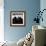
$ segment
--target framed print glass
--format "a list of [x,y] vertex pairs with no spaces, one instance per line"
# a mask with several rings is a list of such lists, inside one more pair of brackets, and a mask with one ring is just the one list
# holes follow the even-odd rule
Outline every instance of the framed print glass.
[[11,11],[10,14],[10,25],[13,26],[25,26],[26,24],[26,12],[24,11]]

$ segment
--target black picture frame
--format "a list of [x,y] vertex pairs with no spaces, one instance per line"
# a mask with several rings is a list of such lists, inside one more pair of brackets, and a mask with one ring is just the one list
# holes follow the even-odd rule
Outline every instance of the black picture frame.
[[21,27],[25,26],[26,24],[26,11],[10,11],[10,26]]

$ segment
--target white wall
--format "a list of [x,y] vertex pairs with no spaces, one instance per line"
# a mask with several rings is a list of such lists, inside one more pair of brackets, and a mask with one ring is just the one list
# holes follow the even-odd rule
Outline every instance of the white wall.
[[0,42],[3,42],[4,40],[4,0],[0,0]]

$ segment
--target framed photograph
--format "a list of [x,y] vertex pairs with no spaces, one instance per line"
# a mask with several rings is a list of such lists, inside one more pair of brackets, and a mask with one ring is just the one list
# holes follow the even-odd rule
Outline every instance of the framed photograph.
[[24,11],[11,11],[10,14],[10,25],[13,26],[25,26],[26,24],[26,12]]

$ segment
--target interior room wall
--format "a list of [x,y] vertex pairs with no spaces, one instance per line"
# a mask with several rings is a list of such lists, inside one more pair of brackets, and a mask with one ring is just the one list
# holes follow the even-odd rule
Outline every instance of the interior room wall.
[[[6,40],[9,41],[15,41],[15,42],[19,40],[19,39],[24,37],[29,31],[32,31],[32,25],[35,23],[33,21],[34,17],[38,16],[36,15],[36,11],[37,13],[40,9],[40,0],[4,0],[4,38],[6,42]],[[24,27],[14,27],[10,26],[10,11],[12,10],[16,11],[19,10],[25,10],[26,12],[26,26]]]
[[[43,23],[41,20],[40,25],[42,25],[46,27],[46,10],[43,12],[42,18],[43,16]],[[46,4],[46,0],[40,0],[40,7],[41,11],[44,9],[46,9]]]
[[4,2],[3,4],[4,0],[0,0],[0,42],[3,42],[4,40]]
[[[40,25],[44,26],[45,28],[46,26],[46,10],[43,12],[42,18],[43,16],[43,21],[44,22],[40,21]],[[46,4],[46,0],[40,0],[40,10],[43,11],[41,10],[46,9]],[[46,33],[45,35],[45,44],[46,42]]]

